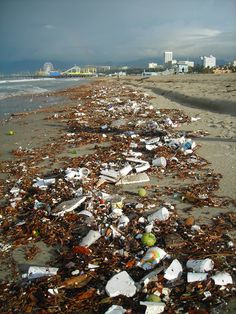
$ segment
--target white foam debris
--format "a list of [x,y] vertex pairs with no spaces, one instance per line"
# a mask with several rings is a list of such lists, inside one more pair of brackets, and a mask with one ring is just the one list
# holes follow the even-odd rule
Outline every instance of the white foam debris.
[[133,280],[126,271],[123,271],[113,276],[107,283],[105,289],[107,293],[110,297],[115,297],[119,295],[123,295],[129,297],[131,297],[135,295],[137,289],[136,288],[135,283]]

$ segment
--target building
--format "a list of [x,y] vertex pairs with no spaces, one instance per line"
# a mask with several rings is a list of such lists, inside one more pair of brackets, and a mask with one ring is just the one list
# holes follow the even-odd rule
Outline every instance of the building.
[[236,61],[233,61],[232,64],[233,67],[236,67]]
[[157,63],[148,63],[148,68],[151,69],[156,69],[158,67]]
[[177,62],[188,66],[189,67],[194,67],[194,62],[192,61],[179,61]]
[[201,59],[203,63],[203,67],[205,68],[209,67],[210,68],[216,67],[216,58],[214,56],[210,55],[209,57],[207,56],[201,57]]
[[54,68],[52,63],[50,62],[46,62],[45,64],[44,62],[43,69],[44,74],[49,75],[51,71],[53,71]]
[[172,61],[173,57],[173,53],[171,52],[165,51],[164,54],[164,63],[167,63]]
[[179,60],[175,66],[174,65],[175,73],[188,73],[188,65],[184,62],[180,61]]

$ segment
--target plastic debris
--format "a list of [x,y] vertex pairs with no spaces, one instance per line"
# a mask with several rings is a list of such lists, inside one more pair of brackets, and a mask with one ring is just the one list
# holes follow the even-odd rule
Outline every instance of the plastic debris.
[[123,314],[127,311],[121,306],[117,305],[113,305],[104,313],[107,314]]
[[133,280],[126,271],[123,271],[113,276],[107,283],[105,289],[107,293],[110,297],[115,297],[119,295],[123,295],[129,297],[131,297],[135,295],[137,290],[135,284],[135,282]]
[[229,273],[225,272],[219,272],[217,273],[213,276],[211,277],[214,281],[215,284],[218,285],[224,286],[229,284],[233,284],[233,280],[231,275]]
[[170,214],[168,209],[165,207],[164,207],[160,209],[147,217],[148,221],[151,222],[157,220],[161,221],[165,221],[169,219]]
[[89,247],[90,246],[98,240],[101,236],[101,235],[98,231],[94,230],[90,230],[88,234],[81,240],[80,245],[81,246]]
[[26,275],[29,280],[43,277],[48,276],[53,276],[57,274],[58,270],[58,268],[50,267],[44,267],[34,266],[30,266]]
[[203,281],[207,279],[207,275],[209,274],[205,273],[198,273],[188,272],[187,275],[187,281],[188,283],[200,281]]
[[154,314],[163,313],[165,309],[165,303],[161,302],[155,302],[141,301],[140,304],[146,306],[146,309],[145,314]]
[[153,247],[149,249],[148,250],[144,256],[141,260],[137,265],[146,270],[149,270],[155,267],[155,265],[159,263],[167,254],[163,249],[157,247]]
[[213,270],[214,266],[214,262],[211,259],[207,258],[208,259],[200,260],[194,260],[192,259],[188,260],[186,266],[191,269],[195,272],[207,272]]
[[183,269],[181,263],[176,259],[174,259],[170,265],[165,271],[164,278],[171,281],[171,280],[175,280],[179,278],[181,276]]

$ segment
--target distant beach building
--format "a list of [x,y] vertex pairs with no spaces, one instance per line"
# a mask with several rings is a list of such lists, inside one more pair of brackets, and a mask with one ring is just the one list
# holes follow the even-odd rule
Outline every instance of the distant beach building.
[[164,63],[172,62],[173,58],[173,52],[165,51],[164,54]]
[[54,68],[52,63],[50,62],[46,62],[45,64],[44,62],[43,68],[43,72],[47,75],[49,75],[51,71],[53,71]]
[[194,67],[194,62],[192,61],[178,61],[178,63],[180,63],[184,65],[187,65],[189,67]]
[[209,57],[207,56],[205,56],[201,57],[201,59],[203,63],[203,67],[205,68],[209,67],[210,68],[216,67],[216,58],[214,56],[210,55]]
[[236,61],[233,61],[232,64],[233,67],[236,67]]
[[156,69],[158,67],[157,63],[148,63],[148,68],[151,69]]

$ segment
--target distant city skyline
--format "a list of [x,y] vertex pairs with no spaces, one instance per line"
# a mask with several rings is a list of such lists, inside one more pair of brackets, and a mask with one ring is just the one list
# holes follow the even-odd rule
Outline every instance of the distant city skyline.
[[166,2],[165,0],[121,0],[117,1],[109,0],[39,0],[0,0],[0,36],[1,40],[0,59],[0,73],[3,65],[18,63],[37,62],[69,63],[88,64],[126,63],[132,60],[149,59],[149,62],[155,62],[159,58],[163,58],[164,51],[173,51],[173,58],[180,57],[191,59],[210,54],[214,55],[217,59],[236,60],[236,0],[230,0],[174,0]]

